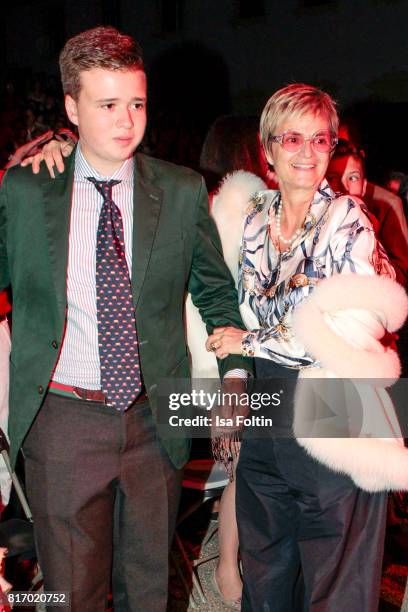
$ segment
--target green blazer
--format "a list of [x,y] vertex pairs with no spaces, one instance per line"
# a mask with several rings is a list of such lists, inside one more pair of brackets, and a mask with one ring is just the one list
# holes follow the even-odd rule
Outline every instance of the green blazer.
[[[132,289],[140,347],[141,367],[152,411],[156,418],[158,409],[157,384],[161,378],[186,378],[190,376],[183,318],[184,297],[189,290],[209,330],[216,326],[231,325],[244,328],[237,305],[237,296],[231,276],[223,260],[220,243],[215,226],[208,214],[208,198],[202,177],[188,169],[142,155],[135,154],[135,169]],[[11,457],[14,465],[17,453],[43,401],[58,354],[63,335],[67,304],[66,286],[69,226],[75,154],[66,161],[66,171],[53,180],[44,168],[39,175],[33,175],[30,168],[13,167],[5,176],[0,193],[0,290],[11,284],[13,295],[13,317],[12,350],[10,358],[10,421]],[[180,467],[188,460],[190,440],[164,437],[162,442],[175,466]],[[237,366],[252,371],[251,360],[232,355],[220,362],[220,375]]]

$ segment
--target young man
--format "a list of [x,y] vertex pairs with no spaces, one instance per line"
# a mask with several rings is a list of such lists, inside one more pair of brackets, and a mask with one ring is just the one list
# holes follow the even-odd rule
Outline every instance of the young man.
[[[5,177],[0,194],[0,289],[12,283],[14,318],[10,389],[12,460],[22,444],[25,456],[28,492],[33,511],[40,563],[45,575],[45,590],[70,591],[70,610],[103,610],[112,583],[115,611],[160,610],[166,609],[168,543],[172,535],[179,496],[181,469],[189,456],[189,441],[181,438],[160,440],[156,431],[157,385],[161,378],[187,378],[189,371],[183,322],[184,293],[189,290],[209,329],[222,325],[242,326],[233,282],[223,261],[216,230],[207,213],[207,196],[201,177],[189,170],[133,153],[143,137],[146,123],[146,79],[139,47],[135,41],[112,28],[99,27],[70,38],[59,56],[67,113],[79,132],[79,145],[66,163],[66,171],[53,180],[44,169],[35,177],[30,169],[14,168]],[[221,361],[220,375],[238,368],[250,370],[250,362],[236,355]]]

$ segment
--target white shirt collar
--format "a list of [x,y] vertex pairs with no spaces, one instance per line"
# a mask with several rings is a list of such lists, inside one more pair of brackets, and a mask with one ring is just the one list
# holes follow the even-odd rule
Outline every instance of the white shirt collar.
[[85,180],[91,176],[99,180],[109,180],[113,179],[122,181],[131,181],[133,177],[134,167],[134,162],[133,157],[126,159],[120,167],[110,176],[103,176],[91,166],[85,158],[83,154],[79,142],[76,150],[75,167],[75,180]]

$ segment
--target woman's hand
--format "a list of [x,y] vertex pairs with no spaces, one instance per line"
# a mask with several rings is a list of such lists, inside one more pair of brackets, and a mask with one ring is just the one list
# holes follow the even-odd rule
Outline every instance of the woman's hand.
[[222,327],[218,328],[215,328],[213,332],[208,338],[206,342],[206,348],[208,352],[213,351],[218,359],[225,359],[229,354],[241,354],[242,350],[241,342],[243,338],[248,332],[247,330],[243,330],[232,327]]
[[72,152],[74,145],[74,141],[70,138],[68,141],[54,139],[50,141],[35,155],[27,157],[22,161],[21,165],[24,166],[31,164],[33,173],[35,174],[39,173],[41,161],[45,161],[46,164],[51,177],[55,179],[54,166],[55,165],[61,174],[64,170],[64,164],[63,157],[68,157]]

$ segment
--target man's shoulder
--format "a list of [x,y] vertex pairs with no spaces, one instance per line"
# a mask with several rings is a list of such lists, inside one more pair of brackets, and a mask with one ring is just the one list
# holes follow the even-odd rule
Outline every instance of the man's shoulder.
[[192,169],[163,160],[140,153],[136,153],[136,163],[146,175],[151,175],[158,179],[184,182],[192,185],[193,186],[199,184],[203,181],[203,177],[199,173]]
[[53,180],[50,176],[47,168],[45,164],[41,164],[40,171],[38,174],[33,174],[31,165],[26,167],[22,167],[18,165],[12,167],[7,170],[2,178],[1,185],[13,188],[16,187],[28,187],[31,189],[36,187],[34,186],[41,184],[46,180]]

